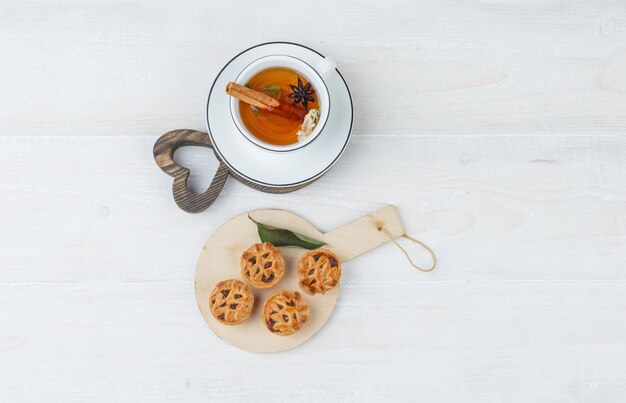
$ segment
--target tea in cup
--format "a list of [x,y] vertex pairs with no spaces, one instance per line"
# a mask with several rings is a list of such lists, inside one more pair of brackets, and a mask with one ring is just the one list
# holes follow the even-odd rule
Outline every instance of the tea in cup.
[[295,57],[283,55],[271,55],[256,60],[248,65],[233,82],[228,83],[226,91],[230,96],[230,109],[232,117],[239,131],[249,140],[260,147],[273,151],[292,151],[305,146],[314,140],[322,131],[330,113],[330,102],[329,93],[323,78],[335,69],[335,63],[329,59],[324,59],[314,67]]

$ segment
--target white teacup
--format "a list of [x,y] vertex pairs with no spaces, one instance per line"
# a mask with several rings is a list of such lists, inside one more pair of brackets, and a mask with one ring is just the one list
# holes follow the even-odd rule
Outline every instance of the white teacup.
[[248,130],[241,119],[240,110],[240,101],[233,97],[230,98],[230,109],[233,120],[241,133],[250,141],[260,147],[268,150],[281,152],[292,151],[303,147],[312,142],[323,130],[329,115],[330,105],[330,100],[328,90],[323,78],[333,71],[336,67],[335,62],[329,58],[325,58],[313,67],[301,60],[292,56],[282,55],[272,55],[260,58],[249,64],[239,75],[235,81],[237,84],[244,85],[255,75],[261,71],[274,67],[281,67],[288,68],[295,71],[308,81],[313,87],[317,96],[320,108],[320,117],[318,122],[312,132],[305,140],[287,145],[276,145],[265,142],[258,138]]

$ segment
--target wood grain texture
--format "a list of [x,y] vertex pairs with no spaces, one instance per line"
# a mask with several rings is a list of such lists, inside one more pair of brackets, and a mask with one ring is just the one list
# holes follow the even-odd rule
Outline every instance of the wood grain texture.
[[170,131],[162,135],[155,143],[153,150],[153,156],[156,163],[162,171],[174,178],[172,188],[174,201],[183,210],[190,213],[198,213],[203,211],[207,208],[216,200],[223,188],[229,173],[228,167],[220,160],[218,168],[208,188],[200,194],[196,194],[188,187],[189,169],[180,165],[173,159],[175,151],[179,148],[185,146],[199,146],[213,148],[209,135],[204,132],[184,129]]
[[[618,0],[322,1],[307,9],[310,29],[304,29],[289,0],[268,1],[261,10],[252,2],[80,1],[0,1],[0,242],[0,402],[317,401],[623,402],[626,391],[626,271],[626,6]],[[334,57],[352,92],[355,108],[354,138],[340,162],[318,182],[296,192],[282,195],[260,193],[231,180],[210,210],[193,216],[180,211],[171,198],[171,179],[156,168],[150,151],[159,134],[182,126],[204,130],[204,106],[212,80],[226,61],[252,44],[282,39],[301,43]],[[408,266],[401,252],[390,243],[347,263],[335,312],[321,332],[300,348],[270,357],[241,352],[216,338],[204,324],[193,296],[193,273],[200,245],[229,217],[257,208],[282,208],[295,212],[325,232],[388,204],[395,204],[405,231],[436,248],[441,266],[433,273],[420,273]],[[174,157],[191,168],[190,185],[202,192],[219,166],[208,149],[181,148]],[[417,259],[426,265],[430,256],[412,248]]]
[[[39,402],[184,401],[199,402],[225,400],[236,402],[290,400],[319,401],[411,401],[418,399],[444,401],[517,402],[621,402],[626,384],[623,358],[626,353],[626,328],[623,318],[626,303],[625,282],[438,282],[408,283],[390,281],[345,283],[335,311],[328,324],[316,337],[297,349],[274,355],[259,355],[240,351],[215,337],[198,314],[190,284],[154,284],[0,285],[0,321],[3,325],[0,334],[0,397],[7,402]],[[371,297],[386,294],[386,303]]]
[[[169,180],[153,163],[150,151],[154,138],[130,137],[5,137],[0,140],[0,167],[7,177],[0,184],[0,217],[5,229],[0,235],[0,265],[3,269],[0,290],[0,357],[0,401],[149,401],[226,399],[239,401],[279,399],[373,401],[411,401],[417,396],[433,400],[605,402],[620,401],[626,390],[624,306],[626,250],[625,136],[583,136],[513,137],[489,136],[364,136],[354,139],[344,159],[320,181],[298,192],[280,196],[256,192],[233,180],[227,183],[222,196],[209,211],[193,216],[178,210],[169,196]],[[440,256],[440,267],[433,273],[416,273],[393,245],[386,245],[346,264],[338,306],[326,327],[309,343],[271,358],[247,355],[223,343],[206,328],[193,299],[192,276],[199,245],[227,218],[256,206],[281,207],[297,212],[325,231],[379,206],[382,201],[395,203],[406,231],[431,244]],[[196,148],[182,148],[177,157],[193,169],[211,170],[217,164]],[[286,381],[287,387],[268,387],[275,375]],[[230,386],[233,376],[246,374],[235,390]],[[293,369],[294,360],[308,363],[305,369]]]
[[[283,208],[298,214],[325,232],[390,203],[395,205],[406,233],[427,242],[438,252],[442,269],[426,275],[411,272],[397,248],[389,244],[351,262],[363,269],[351,271],[357,280],[386,266],[385,278],[392,280],[506,281],[515,280],[625,280],[626,256],[626,136],[558,136],[536,137],[472,136],[465,139],[454,136],[356,136],[339,164],[320,180],[298,192],[282,195],[259,193],[235,181],[227,181],[221,196],[210,209],[199,215],[189,215],[178,209],[170,196],[171,179],[157,168],[150,153],[156,137],[3,137],[0,141],[0,170],[6,175],[0,183],[0,220],[5,231],[0,232],[0,263],[4,283],[56,282],[71,283],[88,281],[131,282],[191,281],[199,248],[212,232],[230,217],[257,208]],[[192,147],[179,150],[181,161],[193,171],[205,170],[210,178],[217,165],[209,150]]]
[[528,133],[558,134],[621,133],[626,127],[626,8],[621,0],[583,1],[556,0],[536,1],[517,0],[387,1],[324,1],[307,12],[307,27],[293,15],[292,1],[273,1],[259,10],[248,0],[234,6],[228,2],[186,1],[184,5],[166,1],[132,0],[124,3],[93,1],[74,2],[65,0],[20,2],[4,0],[0,5],[0,54],[4,55],[0,83],[4,100],[0,113],[0,134],[77,135],[155,135],[181,127],[204,128],[204,108],[211,83],[223,65],[241,50],[264,41],[285,40],[301,43],[335,58],[353,94],[357,117],[354,129],[356,134],[477,134]]

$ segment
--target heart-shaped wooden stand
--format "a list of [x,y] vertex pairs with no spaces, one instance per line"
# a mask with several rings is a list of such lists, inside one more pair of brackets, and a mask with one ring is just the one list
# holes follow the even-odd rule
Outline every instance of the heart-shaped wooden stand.
[[[206,322],[221,339],[239,348],[253,352],[275,352],[287,350],[302,344],[320,330],[331,314],[337,301],[339,286],[323,295],[310,296],[302,292],[298,284],[296,270],[298,259],[307,251],[299,248],[280,247],[285,259],[286,271],[283,279],[274,287],[267,289],[254,289],[255,305],[250,318],[242,324],[234,326],[221,325],[211,314],[208,306],[209,296],[216,283],[222,280],[234,278],[241,279],[239,262],[241,254],[252,244],[260,242],[256,225],[248,219],[248,214],[256,220],[265,224],[294,231],[327,243],[325,247],[335,252],[342,262],[344,271],[352,269],[346,262],[355,257],[404,234],[400,221],[393,206],[388,206],[330,232],[323,234],[307,221],[299,216],[284,210],[257,210],[234,217],[217,229],[206,242],[200,254],[195,273],[195,289],[197,303]],[[281,289],[299,291],[310,308],[310,318],[300,331],[290,336],[277,336],[268,331],[261,320],[261,308],[270,294]]]
[[174,200],[181,209],[189,213],[198,213],[203,211],[215,202],[223,188],[228,177],[232,176],[245,185],[257,190],[270,193],[288,193],[299,189],[312,183],[315,179],[292,185],[270,185],[253,182],[239,175],[236,171],[232,170],[222,161],[216,152],[215,156],[219,161],[219,166],[208,189],[200,194],[195,194],[188,188],[187,183],[190,173],[189,169],[174,161],[174,154],[177,149],[184,146],[199,146],[214,149],[209,134],[204,132],[187,129],[171,130],[163,135],[154,143],[153,154],[155,161],[161,170],[174,178],[172,189]]

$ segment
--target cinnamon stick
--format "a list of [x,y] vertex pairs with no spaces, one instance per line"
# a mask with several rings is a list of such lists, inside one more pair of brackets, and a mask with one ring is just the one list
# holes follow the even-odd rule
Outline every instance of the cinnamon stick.
[[296,121],[302,122],[307,113],[305,109],[300,108],[285,102],[279,100],[261,92],[240,85],[233,82],[228,82],[226,89],[226,93],[246,103],[254,106],[260,110],[262,110]]

